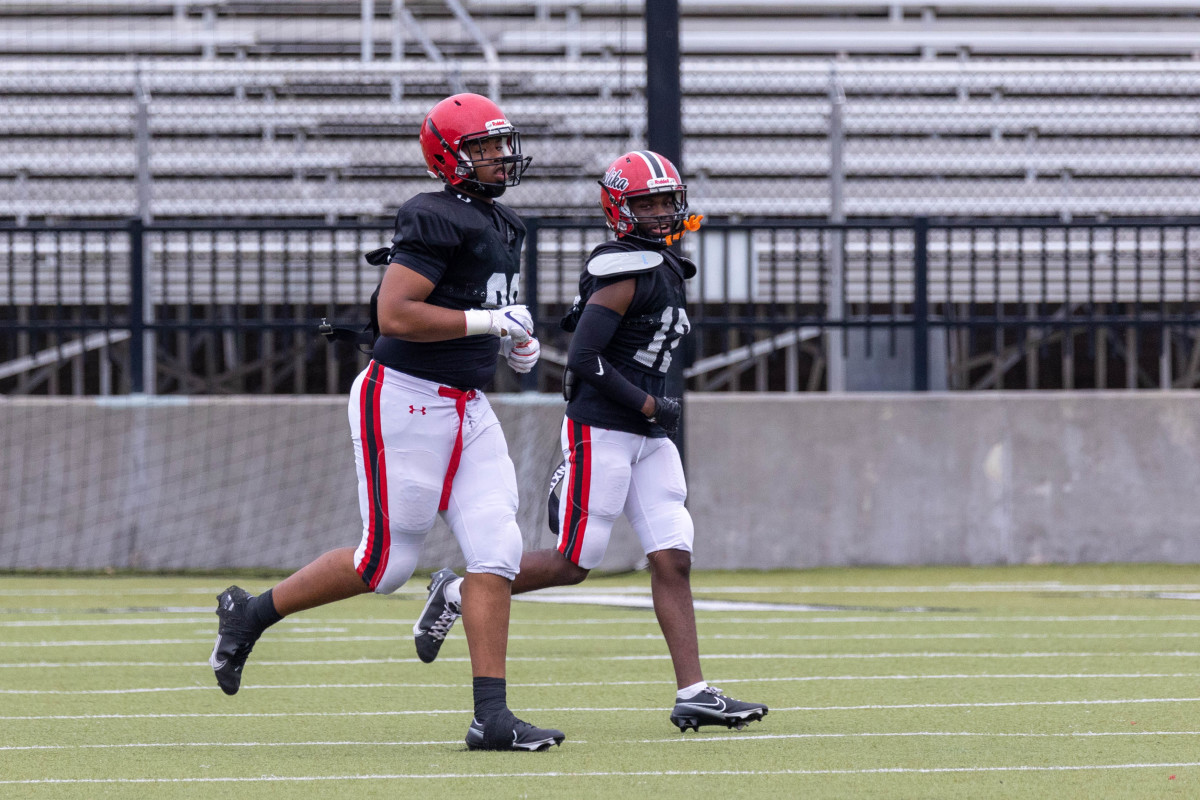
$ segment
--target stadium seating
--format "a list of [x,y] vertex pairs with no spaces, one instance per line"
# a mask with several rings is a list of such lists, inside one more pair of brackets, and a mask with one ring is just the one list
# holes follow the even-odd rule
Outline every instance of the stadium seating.
[[[309,219],[386,218],[400,199],[429,187],[413,139],[421,116],[433,102],[456,88],[493,94],[522,129],[535,167],[510,202],[530,214],[592,214],[591,179],[617,151],[645,144],[642,4],[620,0],[467,0],[474,29],[440,1],[406,2],[395,27],[392,2],[375,0],[373,25],[363,26],[361,3],[303,0],[280,4],[234,0],[53,0],[5,3],[0,13],[0,220],[119,218],[144,212],[156,219],[265,215]],[[1061,217],[1188,213],[1195,208],[1191,184],[1200,167],[1194,121],[1200,108],[1200,24],[1193,6],[1179,0],[1004,0],[888,1],[681,0],[684,165],[697,207],[712,215],[823,217],[831,213],[829,182],[840,175],[845,214],[863,216],[976,214]],[[831,96],[841,97],[842,164],[830,163]],[[137,208],[139,168],[152,179],[148,210]],[[147,143],[139,145],[139,110],[144,110]]]

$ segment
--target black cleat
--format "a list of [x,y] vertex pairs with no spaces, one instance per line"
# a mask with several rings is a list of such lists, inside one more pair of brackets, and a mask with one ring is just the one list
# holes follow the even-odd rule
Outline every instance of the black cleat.
[[414,640],[418,656],[424,663],[430,663],[435,660],[450,629],[461,614],[461,605],[447,601],[445,592],[447,584],[456,579],[457,575],[449,567],[433,573],[428,589],[428,599],[419,618],[413,627]]
[[247,606],[252,596],[238,586],[232,586],[217,596],[218,604],[216,612],[220,620],[218,635],[209,662],[213,669],[220,687],[228,696],[238,693],[245,662],[261,633],[252,626],[247,618]]
[[470,750],[537,751],[547,750],[553,745],[560,745],[565,739],[565,734],[558,730],[538,728],[517,718],[506,708],[502,713],[491,718],[485,724],[473,717],[466,737],[466,744]]
[[768,714],[768,708],[764,704],[744,702],[726,696],[718,688],[709,686],[689,700],[678,699],[669,720],[683,732],[690,728],[697,731],[704,725],[720,725],[741,730],[751,722],[760,720]]

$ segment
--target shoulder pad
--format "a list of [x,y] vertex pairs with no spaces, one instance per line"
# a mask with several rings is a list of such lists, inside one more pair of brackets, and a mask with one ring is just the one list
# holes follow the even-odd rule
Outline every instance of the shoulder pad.
[[639,250],[635,251],[607,253],[595,256],[587,262],[587,272],[598,277],[602,277],[626,273],[636,273],[651,270],[663,262],[663,254],[656,252]]

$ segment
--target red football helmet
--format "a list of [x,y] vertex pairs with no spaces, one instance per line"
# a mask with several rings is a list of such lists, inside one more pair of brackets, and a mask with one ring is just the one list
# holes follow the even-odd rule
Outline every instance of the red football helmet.
[[[612,162],[601,181],[601,203],[608,226],[616,233],[618,239],[630,237],[662,245],[683,230],[688,208],[687,189],[674,165],[667,158],[648,150],[628,152]],[[673,212],[663,215],[637,217],[630,209],[629,200],[634,197],[668,193],[671,197]],[[669,230],[660,233],[656,230],[669,225]]]
[[[518,184],[532,158],[522,158],[518,131],[508,121],[498,106],[487,98],[476,94],[464,93],[446,98],[433,107],[422,123],[419,139],[430,176],[440,178],[448,184],[485,197],[498,197],[509,187]],[[477,170],[499,164],[504,166],[503,182],[485,182],[477,179]],[[500,138],[499,156],[485,157],[482,144],[485,140]]]

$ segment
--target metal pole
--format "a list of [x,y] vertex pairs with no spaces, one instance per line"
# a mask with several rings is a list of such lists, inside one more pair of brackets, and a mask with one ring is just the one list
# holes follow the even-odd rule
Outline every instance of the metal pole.
[[914,326],[913,333],[914,371],[913,390],[918,391],[928,391],[930,387],[929,370],[929,328],[928,295],[928,218],[917,218],[914,222],[914,301],[913,308]]
[[[678,0],[646,0],[644,16],[646,60],[647,135],[649,148],[673,162],[682,177],[685,173],[682,158],[682,100],[680,75],[679,10]],[[666,377],[666,391],[668,395],[684,398],[686,386],[684,371],[689,352],[685,349],[673,358]],[[686,403],[683,416],[673,439],[678,448],[686,469],[685,435]]]
[[501,102],[500,91],[500,83],[501,67],[497,51],[484,32],[471,16],[469,12],[459,0],[443,0],[463,27],[472,37],[480,47],[486,63],[489,67],[488,74],[488,98],[497,103]]
[[[395,64],[403,63],[405,56],[405,40],[403,18],[404,0],[392,0],[391,11],[391,61]],[[403,101],[404,88],[403,79],[398,75],[394,75],[391,80],[391,99],[394,104]]]
[[150,157],[150,135],[148,117],[148,107],[149,97],[144,85],[141,64],[135,65],[134,84],[135,116],[135,146],[137,214],[142,223],[148,225],[152,221],[151,210],[152,187],[149,161]]
[[[522,295],[536,328],[539,317],[538,290],[538,242],[540,230],[537,218],[525,219],[526,231],[525,248],[525,288]],[[519,383],[522,391],[536,391],[538,386],[539,368],[536,364],[531,371],[519,377]],[[522,302],[519,296],[518,302]]]
[[[838,226],[845,222],[843,194],[844,190],[844,92],[835,64],[830,71],[829,97],[830,103],[830,126],[829,133],[830,155],[830,206],[829,221]],[[826,313],[830,322],[839,323],[844,320],[844,230],[839,228],[830,231],[829,258],[829,291]],[[845,343],[847,330],[836,324],[827,332],[827,388],[830,393],[846,392]],[[871,335],[868,328],[865,335]]]
[[374,57],[374,44],[373,25],[375,14],[374,0],[361,0],[361,62],[372,62]]
[[144,277],[143,230],[143,222],[136,218],[130,220],[128,225],[129,247],[129,304],[130,356],[129,373],[130,389],[133,394],[142,394],[145,390],[145,360]]
[[648,146],[674,163],[682,175],[684,171],[682,160],[682,131],[681,127],[682,107],[680,71],[679,26],[679,11],[678,0],[646,0],[644,16],[645,24],[647,122]]

